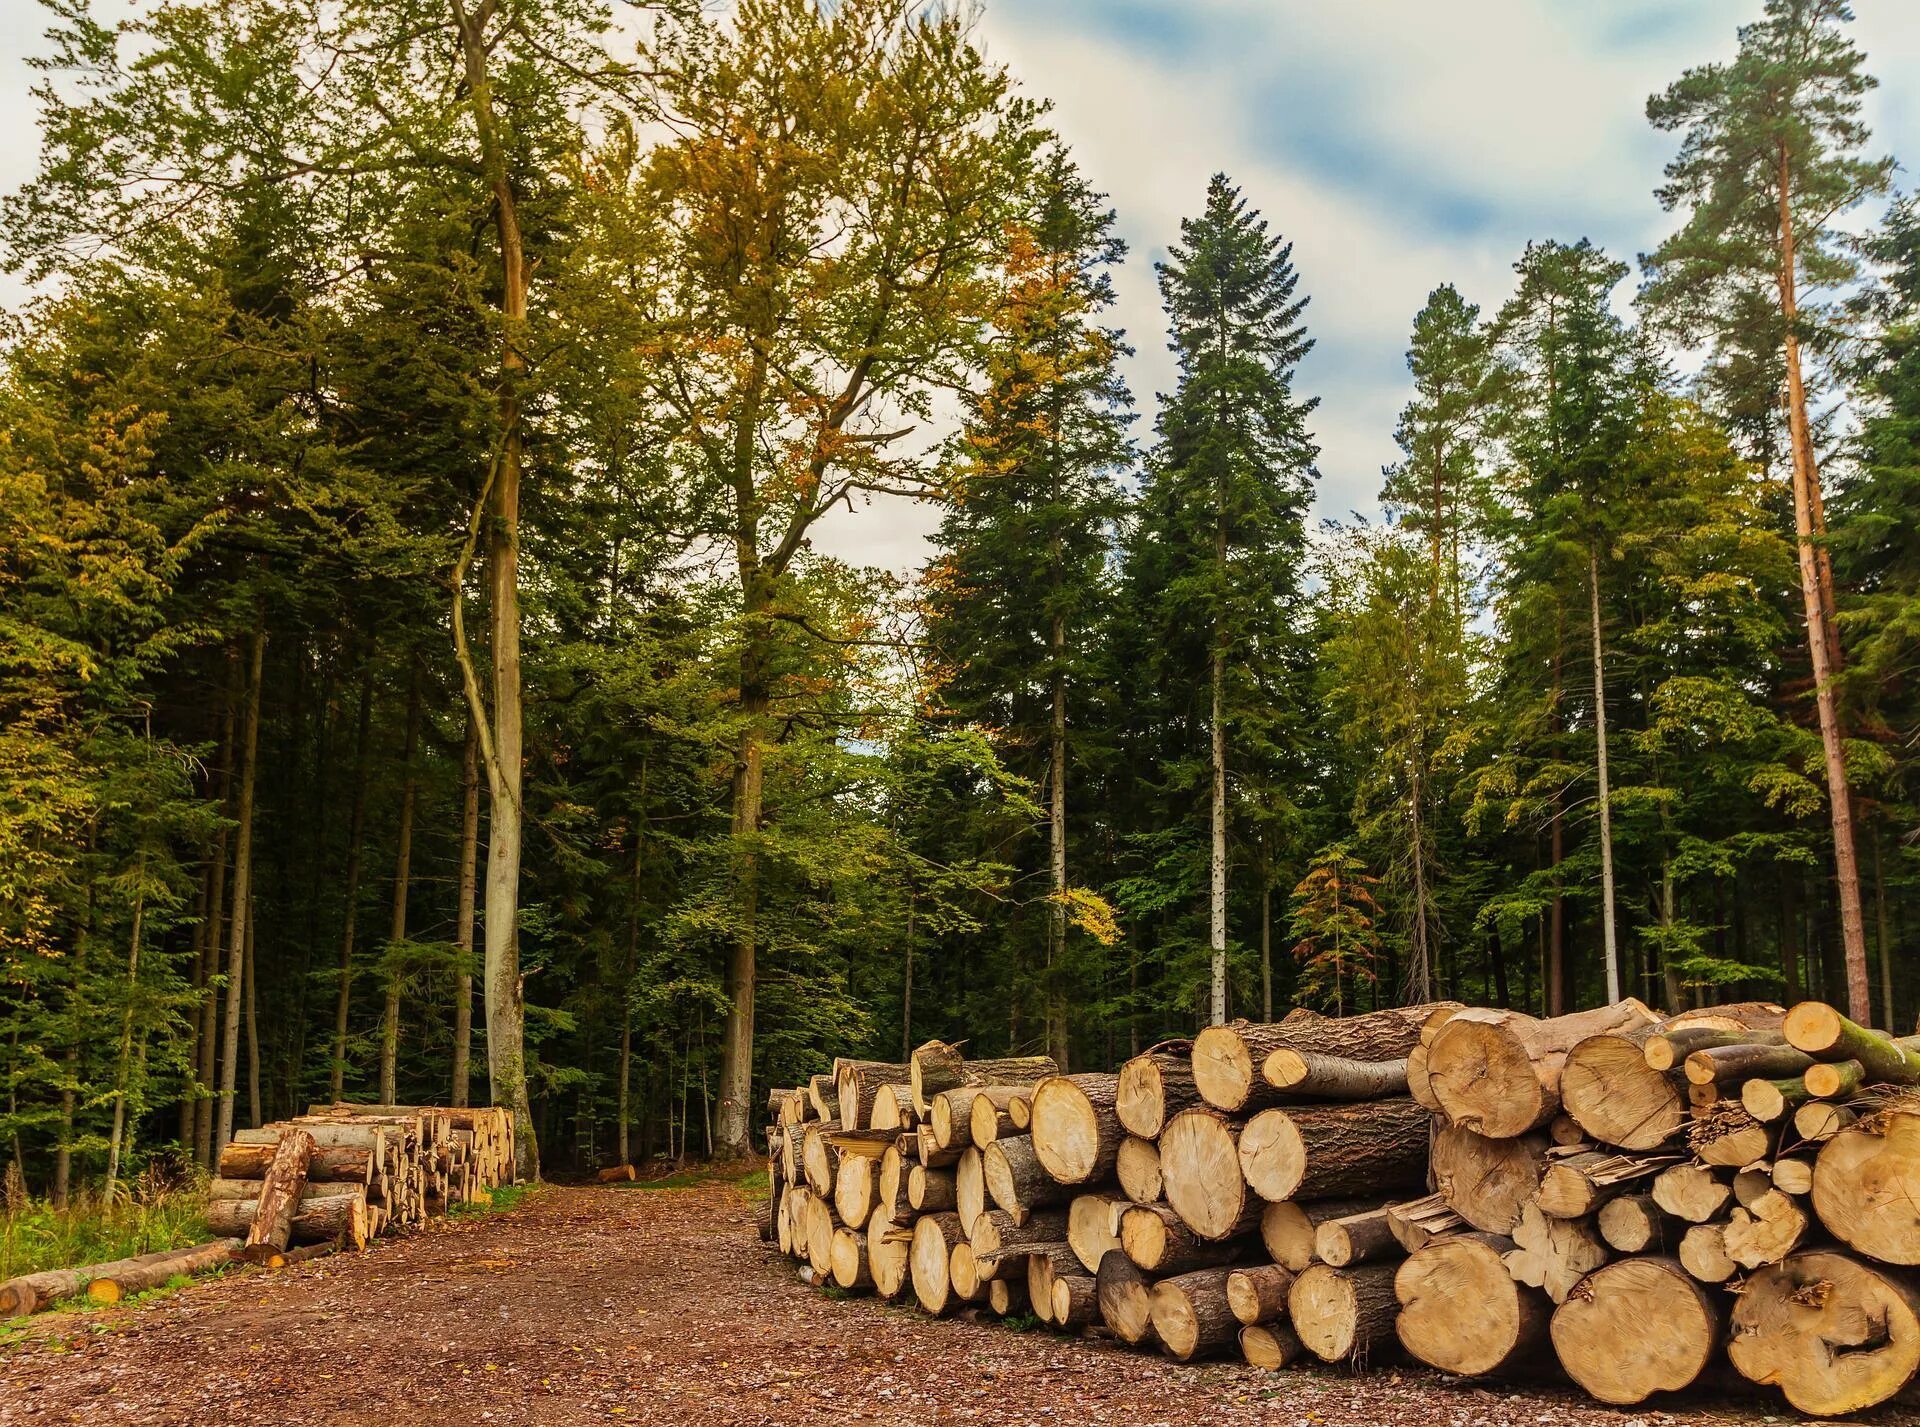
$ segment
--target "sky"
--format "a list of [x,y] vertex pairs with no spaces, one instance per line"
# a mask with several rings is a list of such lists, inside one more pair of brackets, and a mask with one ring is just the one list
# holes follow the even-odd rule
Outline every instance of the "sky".
[[[983,0],[978,33],[989,56],[1007,65],[1029,94],[1052,101],[1054,122],[1093,184],[1108,195],[1131,254],[1117,278],[1118,317],[1136,348],[1126,373],[1142,408],[1141,436],[1149,436],[1154,397],[1174,382],[1153,270],[1216,171],[1225,172],[1293,247],[1315,346],[1299,370],[1297,391],[1321,399],[1314,423],[1321,450],[1317,515],[1375,514],[1382,467],[1397,457],[1391,431],[1410,390],[1403,356],[1412,318],[1432,288],[1448,281],[1490,313],[1511,290],[1511,265],[1530,238],[1590,239],[1630,262],[1673,225],[1652,194],[1676,140],[1645,123],[1644,100],[1690,66],[1732,56],[1737,26],[1759,14],[1761,0]],[[1855,0],[1855,37],[1883,85],[1868,101],[1875,149],[1920,165],[1920,0]],[[42,10],[33,0],[0,0],[0,190],[29,178],[36,163],[28,54],[44,51]],[[897,499],[834,515],[814,543],[827,553],[900,571],[920,564],[938,512]],[[20,286],[0,274],[0,305],[19,300]]]

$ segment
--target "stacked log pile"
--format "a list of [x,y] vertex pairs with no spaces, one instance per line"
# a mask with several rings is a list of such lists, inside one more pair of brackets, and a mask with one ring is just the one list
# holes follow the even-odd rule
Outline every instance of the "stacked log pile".
[[1109,1074],[1062,1074],[1044,1057],[971,1062],[953,1045],[929,1043],[902,1064],[844,1060],[811,1084],[771,1095],[769,1238],[803,1264],[803,1278],[944,1313],[1029,1316],[1069,1333],[1091,1328],[1183,1361],[1235,1353],[1264,1370],[1310,1358],[1356,1366],[1411,1359],[1462,1377],[1560,1371],[1598,1400],[1626,1406],[1698,1383],[1723,1363],[1811,1416],[1856,1413],[1899,1394],[1920,1367],[1920,1042],[1855,1025],[1823,1003],[1725,1005],[1667,1017],[1631,1000],[1549,1019],[1446,1002],[1334,1019],[1301,1010],[1270,1026],[1238,1022],[1153,1048]]
[[[314,1104],[304,1116],[237,1132],[224,1151],[209,1189],[208,1224],[215,1232],[274,1247],[333,1242],[357,1249],[379,1235],[417,1228],[457,1204],[486,1202],[493,1188],[511,1181],[513,1170],[512,1118],[504,1109],[342,1104]],[[306,1144],[305,1163],[293,1168]]]

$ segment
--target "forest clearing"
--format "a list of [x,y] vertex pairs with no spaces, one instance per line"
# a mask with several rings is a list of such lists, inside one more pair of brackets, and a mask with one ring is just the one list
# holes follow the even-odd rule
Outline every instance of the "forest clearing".
[[[300,1427],[381,1427],[420,1419],[552,1427],[586,1421],[684,1427],[798,1427],[802,1424],[1082,1423],[1102,1427],[1316,1423],[1316,1427],[1622,1427],[1627,1418],[1562,1391],[1456,1386],[1423,1369],[1394,1370],[1363,1378],[1304,1368],[1283,1381],[1237,1364],[1184,1364],[1032,1331],[937,1319],[868,1298],[826,1302],[758,1241],[764,1191],[721,1173],[681,1188],[546,1186],[510,1212],[458,1221],[360,1256],[198,1284],[169,1297],[103,1317],[42,1319],[0,1357],[0,1423],[127,1422],[167,1427],[246,1419]],[[1631,1415],[1645,1424],[1753,1424],[1767,1420],[1756,1403],[1692,1397]]]
[[758,1421],[1568,1421],[1781,1410],[1898,1420],[1920,1359],[1920,534],[1920,200],[1898,158],[1920,151],[1920,10],[1909,0],[1375,0],[42,0],[34,33],[0,0],[0,118],[38,141],[0,146],[0,1298],[4,1416],[161,1418]]

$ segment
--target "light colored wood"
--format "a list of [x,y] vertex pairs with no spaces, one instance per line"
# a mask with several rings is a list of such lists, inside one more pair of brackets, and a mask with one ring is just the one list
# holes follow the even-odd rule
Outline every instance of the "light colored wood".
[[[1257,1194],[1270,1201],[1325,1198],[1367,1192],[1389,1193],[1426,1187],[1431,1114],[1408,1097],[1363,1103],[1267,1109],[1249,1120],[1237,1139],[1238,1173]],[[1163,1136],[1163,1164],[1169,1152]]]
[[1168,1205],[1127,1205],[1119,1217],[1119,1246],[1142,1271],[1156,1277],[1183,1273],[1227,1263],[1246,1256],[1246,1243],[1237,1239],[1209,1240],[1198,1237]]
[[1293,1017],[1269,1025],[1240,1022],[1205,1028],[1193,1041],[1192,1070],[1195,1084],[1204,1103],[1228,1113],[1250,1112],[1282,1101],[1287,1093],[1266,1083],[1263,1072],[1265,1060],[1275,1050],[1287,1048],[1364,1060],[1398,1060],[1408,1057],[1418,1043],[1422,1025],[1442,1002],[1435,1005],[1395,1008],[1345,1018]]
[[1244,1266],[1230,1270],[1225,1283],[1229,1310],[1240,1324],[1250,1326],[1276,1321],[1286,1315],[1288,1295],[1295,1275],[1293,1271],[1277,1264]]
[[1472,1230],[1432,1241],[1397,1266],[1393,1286],[1399,1307],[1397,1337],[1412,1356],[1444,1372],[1465,1376],[1501,1374],[1528,1363],[1545,1343],[1552,1312],[1551,1300],[1537,1287],[1514,1281],[1503,1258],[1515,1249],[1512,1240]]
[[961,1216],[963,1228],[971,1233],[979,1215],[986,1210],[989,1198],[986,1185],[983,1150],[970,1145],[962,1154],[953,1169],[955,1188],[955,1209]]
[[1588,1394],[1605,1403],[1624,1406],[1639,1403],[1658,1393],[1679,1391],[1693,1385],[1713,1362],[1725,1319],[1724,1298],[1710,1293],[1672,1258],[1640,1257],[1610,1263],[1589,1276],[1554,1312],[1549,1333],[1562,1367]]
[[1732,1210],[1724,1236],[1726,1253],[1736,1263],[1749,1270],[1780,1262],[1801,1245],[1809,1230],[1808,1217],[1792,1197],[1776,1189],[1770,1189],[1749,1204]]
[[1386,1201],[1377,1197],[1301,1202],[1293,1201],[1264,1204],[1260,1224],[1261,1237],[1271,1260],[1298,1273],[1314,1262],[1317,1226],[1330,1220],[1383,1207]]
[[1168,1355],[1183,1362],[1221,1353],[1237,1345],[1241,1325],[1229,1307],[1226,1282],[1230,1269],[1211,1267],[1167,1278],[1155,1283],[1148,1298],[1154,1331]]
[[1470,1008],[1452,1016],[1429,1045],[1426,1069],[1433,1094],[1454,1124],[1496,1138],[1511,1138],[1545,1125],[1561,1108],[1560,1079],[1569,1051],[1587,1037],[1652,1025],[1659,1020],[1644,1004],[1631,999],[1542,1021],[1517,1012]]
[[866,1243],[869,1273],[876,1292],[889,1301],[900,1299],[910,1286],[912,1232],[910,1225],[901,1225],[884,1218],[882,1210],[876,1210],[866,1229]]
[[1662,1169],[1678,1161],[1675,1155],[1625,1155],[1602,1151],[1590,1151],[1553,1159],[1544,1173],[1537,1199],[1543,1211],[1560,1218],[1576,1218],[1594,1214],[1609,1200],[1644,1185]]
[[1251,1199],[1236,1150],[1240,1126],[1212,1109],[1196,1108],[1178,1113],[1169,1122],[1159,1141],[1164,1189],[1167,1201],[1192,1231],[1204,1239],[1223,1239],[1242,1229]]
[[1430,1171],[1435,1188],[1469,1225],[1486,1233],[1510,1234],[1524,1204],[1536,1197],[1548,1162],[1546,1137],[1537,1135],[1495,1139],[1462,1126],[1449,1124],[1433,1137]]
[[1689,1275],[1703,1283],[1716,1284],[1727,1283],[1739,1273],[1739,1267],[1727,1253],[1725,1240],[1726,1224],[1718,1222],[1691,1225],[1682,1236],[1679,1246],[1679,1260]]
[[1040,1080],[1032,1089],[1029,1133],[1037,1156],[1051,1177],[1063,1185],[1083,1185],[1111,1177],[1120,1145],[1127,1133],[1113,1106],[1119,1077],[1112,1075],[1053,1075]]
[[911,1277],[914,1296],[920,1308],[929,1315],[940,1316],[958,1305],[951,1284],[951,1256],[954,1245],[963,1242],[959,1218],[954,1212],[921,1215],[913,1225],[910,1255]]
[[916,1163],[908,1170],[907,1198],[910,1209],[917,1213],[935,1213],[956,1209],[957,1201],[955,1171],[942,1169],[931,1169]]
[[863,1232],[842,1226],[834,1230],[830,1252],[830,1271],[834,1283],[844,1290],[853,1291],[868,1289],[875,1286],[867,1248],[867,1238]]
[[1122,1144],[1116,1158],[1115,1176],[1123,1194],[1133,1203],[1148,1204],[1157,1202],[1163,1197],[1164,1186],[1160,1163],[1160,1150],[1155,1141],[1130,1135]]
[[1649,1193],[1619,1196],[1602,1205],[1596,1217],[1596,1225],[1604,1241],[1618,1252],[1630,1254],[1656,1254],[1669,1251],[1668,1233],[1669,1219]]
[[1503,1259],[1514,1281],[1541,1288],[1554,1303],[1561,1303],[1585,1276],[1608,1261],[1609,1253],[1587,1220],[1555,1218],[1544,1213],[1537,1202],[1524,1207],[1512,1234],[1513,1246]]
[[1102,1320],[1118,1341],[1127,1346],[1149,1346],[1155,1341],[1151,1312],[1151,1281],[1123,1252],[1115,1250],[1103,1257],[1096,1275],[1097,1300]]
[[1464,1229],[1467,1223],[1446,1203],[1444,1196],[1437,1193],[1385,1206],[1389,1229],[1407,1254],[1416,1252],[1437,1238]]
[[996,1209],[984,1212],[974,1223],[969,1233],[969,1244],[982,1276],[989,1281],[1010,1275],[1017,1270],[1024,1272],[1022,1251],[1029,1246],[1043,1246],[1065,1241],[1069,1233],[1069,1216],[1065,1210],[1042,1210],[1019,1223],[1006,1211]]
[[1728,1355],[1737,1371],[1756,1383],[1779,1387],[1793,1407],[1802,1412],[1829,1417],[1861,1412],[1891,1399],[1912,1381],[1920,1364],[1920,1293],[1909,1276],[1838,1252],[1804,1252],[1752,1274],[1735,1300]]
[[1082,1267],[1089,1273],[1096,1272],[1101,1260],[1107,1252],[1122,1246],[1119,1229],[1121,1215],[1129,1206],[1129,1201],[1105,1194],[1081,1194],[1069,1202],[1065,1237]]
[[1156,1046],[1122,1064],[1115,1093],[1115,1109],[1121,1124],[1130,1134],[1150,1141],[1158,1136],[1172,1114],[1202,1103],[1193,1078],[1191,1062],[1192,1045],[1191,1041],[1169,1041]]
[[1338,1268],[1402,1257],[1405,1252],[1392,1230],[1386,1207],[1331,1220],[1317,1226],[1315,1236],[1315,1255],[1320,1261]]
[[1097,1284],[1091,1274],[1062,1272],[1056,1267],[1052,1277],[1050,1321],[1055,1328],[1069,1332],[1077,1332],[1091,1325],[1098,1316]]
[[1815,1212],[1828,1231],[1842,1243],[1871,1258],[1893,1265],[1920,1265],[1920,1097],[1902,1096],[1826,1140],[1814,1163],[1811,1200]]
[[982,1153],[982,1168],[985,1187],[994,1204],[1022,1221],[1037,1209],[1066,1203],[1074,1195],[1073,1187],[1061,1184],[1050,1175],[1038,1159],[1030,1136],[1018,1135],[999,1138]]
[[1664,1169],[1653,1179],[1651,1191],[1654,1202],[1665,1212],[1688,1223],[1705,1223],[1723,1214],[1731,1202],[1731,1189],[1729,1181],[1702,1164],[1681,1163]]
[[842,1159],[834,1188],[834,1201],[837,1214],[844,1224],[853,1225],[865,1224],[878,1202],[877,1185],[878,1163],[868,1156],[848,1156]]
[[1316,1263],[1297,1276],[1289,1292],[1289,1317],[1292,1328],[1309,1351],[1327,1363],[1350,1362],[1363,1366],[1389,1347],[1398,1347],[1394,1329],[1399,1307],[1394,1291],[1396,1264],[1371,1264],[1342,1269]]
[[1305,1353],[1305,1348],[1289,1325],[1276,1321],[1268,1323],[1243,1327],[1238,1337],[1243,1357],[1249,1366],[1266,1371],[1279,1371],[1299,1360]]

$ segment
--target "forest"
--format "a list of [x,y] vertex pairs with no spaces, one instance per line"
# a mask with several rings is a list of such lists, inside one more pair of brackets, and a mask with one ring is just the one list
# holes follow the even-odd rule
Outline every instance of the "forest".
[[[1298,1004],[1344,1013],[1442,997],[1553,1014],[1631,995],[1673,1011],[1726,999],[1823,997],[1889,1029],[1914,1021],[1920,973],[1898,950],[1920,919],[1920,213],[1860,117],[1874,79],[1841,0],[1764,0],[1728,61],[1689,68],[1646,104],[1670,163],[1647,182],[1673,222],[1646,255],[1546,233],[1514,255],[1510,297],[1485,311],[1444,283],[1406,320],[1409,390],[1375,520],[1315,521],[1314,272],[1295,269],[1286,213],[1205,172],[1156,269],[1165,331],[1115,326],[1116,216],[1030,93],[984,51],[965,7],[886,0],[679,0],[618,12],[596,0],[172,0],[111,22],[67,0],[51,7],[38,176],[4,200],[0,249],[35,295],[6,316],[0,364],[0,1073],[9,1183],[46,1196],[209,1164],[235,1132],[327,1099],[510,1106],[523,1173],[750,1150],[768,1095],[855,1049],[893,1060],[929,1037],[1104,1069],[1164,1038]],[[822,554],[819,528],[904,500],[938,510],[930,555],[904,576]],[[1129,347],[1167,341],[1179,364],[1172,391],[1129,391]]]

